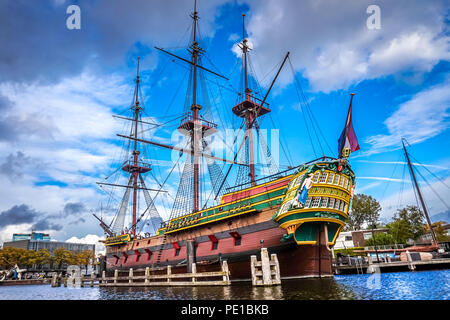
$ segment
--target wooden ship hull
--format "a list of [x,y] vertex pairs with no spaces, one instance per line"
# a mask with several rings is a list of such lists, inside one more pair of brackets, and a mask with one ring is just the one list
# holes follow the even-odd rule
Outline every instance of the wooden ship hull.
[[[231,273],[231,281],[251,280],[250,256],[259,254],[262,247],[267,248],[270,254],[277,254],[282,279],[324,276],[332,276],[331,255],[330,249],[345,223],[350,202],[354,176],[346,163],[342,173],[337,173],[339,160],[318,162],[299,168],[296,173],[277,178],[269,182],[224,195],[220,205],[173,219],[165,227],[158,230],[158,235],[142,239],[134,239],[118,245],[113,238],[108,239],[111,245],[107,241],[106,271],[136,269],[148,267],[155,270],[169,265],[179,272],[189,272],[189,262],[196,262],[198,271],[214,271],[220,268],[220,262],[226,259]],[[307,173],[313,173],[313,183],[304,207],[300,208],[290,205],[297,197]]]

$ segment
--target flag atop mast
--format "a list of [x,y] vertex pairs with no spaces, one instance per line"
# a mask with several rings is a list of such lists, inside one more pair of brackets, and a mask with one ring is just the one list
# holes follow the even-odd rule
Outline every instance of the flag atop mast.
[[360,149],[355,132],[353,127],[352,120],[352,102],[354,93],[350,93],[351,97],[347,116],[345,125],[341,135],[338,141],[339,154],[339,158],[348,158],[352,152],[356,151]]

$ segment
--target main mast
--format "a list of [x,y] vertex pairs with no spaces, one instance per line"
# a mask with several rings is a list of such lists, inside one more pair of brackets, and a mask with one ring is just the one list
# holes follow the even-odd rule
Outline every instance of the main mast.
[[194,5],[194,11],[192,16],[193,20],[193,42],[191,47],[192,51],[191,53],[192,57],[193,71],[193,100],[191,108],[193,119],[192,117],[193,123],[192,137],[193,151],[194,171],[193,210],[194,212],[199,210],[199,201],[200,203],[199,194],[199,139],[200,141],[199,131],[201,131],[201,126],[199,126],[199,109],[201,108],[197,103],[197,70],[198,56],[201,49],[198,45],[196,38],[198,15],[196,8],[196,0],[195,0]]
[[438,245],[437,241],[436,236],[432,227],[431,221],[429,217],[428,211],[426,207],[425,203],[414,172],[413,166],[410,160],[409,155],[407,151],[404,143],[405,139],[402,139],[402,143],[404,151],[408,165],[414,185],[416,189],[427,221],[428,226],[429,226],[433,241],[434,245]]
[[[253,132],[252,132],[254,117],[254,112],[250,110],[245,114],[246,126],[247,133],[249,146],[249,160],[250,178],[252,185],[255,185],[255,167],[254,160],[253,137]],[[242,44],[242,48],[244,59],[245,84],[245,99],[250,101],[251,90],[248,86],[247,58],[248,46],[247,41],[248,41],[245,37],[245,14],[243,14],[243,31],[242,38],[243,36]]]
[[[133,198],[132,209],[133,207],[132,216],[132,224],[131,231],[134,236],[136,233],[136,227],[137,205],[137,200],[138,186],[137,182],[138,180],[139,170],[138,161],[140,152],[137,149],[137,140],[134,140],[133,156],[133,160],[134,170],[132,170],[133,180]],[[139,117],[141,109],[139,105],[139,67],[140,57],[138,57],[137,70],[135,95],[134,116],[134,137],[138,140],[138,125]]]
[[[288,51],[270,86],[263,99],[263,100],[256,98],[251,94],[252,92],[248,85],[248,70],[247,55],[250,49],[248,45],[248,40],[245,36],[245,14],[242,14],[243,20],[242,41],[239,45],[243,53],[243,67],[245,87],[244,100],[239,103],[232,108],[232,112],[236,115],[244,119],[246,132],[244,137],[247,141],[249,154],[249,176],[252,187],[256,184],[255,161],[254,157],[253,136],[252,130],[257,118],[272,111],[265,106],[265,102],[280,72],[289,56],[289,52]],[[261,101],[258,103],[255,101],[257,100]]]

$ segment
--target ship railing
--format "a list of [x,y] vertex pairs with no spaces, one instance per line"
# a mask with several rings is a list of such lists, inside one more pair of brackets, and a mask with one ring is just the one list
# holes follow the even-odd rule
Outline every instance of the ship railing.
[[[324,156],[319,158],[318,158],[308,162],[302,164],[297,166],[291,167],[286,170],[278,172],[274,174],[257,179],[255,179],[255,183],[257,184],[261,184],[287,176],[299,168],[303,166],[323,161],[330,161],[337,160],[336,158]],[[235,191],[244,189],[250,187],[253,183],[249,181],[249,182],[226,188],[226,193],[230,193]]]

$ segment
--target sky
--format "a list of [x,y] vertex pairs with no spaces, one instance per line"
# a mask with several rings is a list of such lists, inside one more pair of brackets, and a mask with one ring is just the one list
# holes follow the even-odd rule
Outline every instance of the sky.
[[[432,220],[448,216],[450,209],[450,52],[449,5],[448,1],[402,0],[379,1],[287,0],[198,0],[199,24],[199,44],[205,51],[201,59],[204,66],[229,78],[228,82],[210,74],[204,75],[209,89],[209,100],[203,96],[201,113],[224,129],[236,129],[239,123],[231,111],[241,84],[241,60],[237,44],[242,40],[242,14],[245,13],[246,35],[250,45],[251,78],[255,95],[264,96],[286,53],[290,55],[267,99],[271,112],[260,120],[261,129],[276,130],[280,138],[279,169],[300,164],[324,155],[337,156],[337,139],[343,128],[351,93],[355,93],[352,118],[360,149],[351,155],[350,162],[357,177],[356,192],[371,195],[382,204],[381,221],[388,222],[397,209],[416,202],[401,146],[402,137],[409,141],[408,149],[419,172],[418,177]],[[125,0],[51,0],[35,2],[23,0],[2,0],[0,6],[0,241],[9,241],[15,232],[28,232],[32,229],[50,233],[54,240],[92,243],[103,237],[103,232],[91,213],[96,211],[108,220],[112,218],[114,210],[98,212],[107,202],[106,193],[95,184],[113,172],[123,143],[115,134],[127,132],[127,124],[111,115],[129,115],[134,89],[137,56],[141,57],[141,90],[147,119],[159,124],[180,115],[186,107],[187,75],[189,71],[184,63],[159,52],[153,46],[164,48],[187,59],[193,1],[181,0],[135,0],[132,5]],[[176,155],[148,147],[148,157],[156,173],[163,177],[172,169]],[[181,168],[175,165],[173,174],[164,187],[168,194],[161,195],[156,204],[164,219],[168,217],[168,204],[175,197]],[[178,139],[175,120],[172,126],[146,131],[150,139],[171,144]],[[80,8],[80,29],[68,29],[67,20],[73,12],[65,10],[72,4]],[[370,28],[373,11],[367,9],[371,4],[379,7],[379,28]],[[305,98],[300,100],[297,94],[300,86]],[[205,190],[201,198],[209,198]]]

